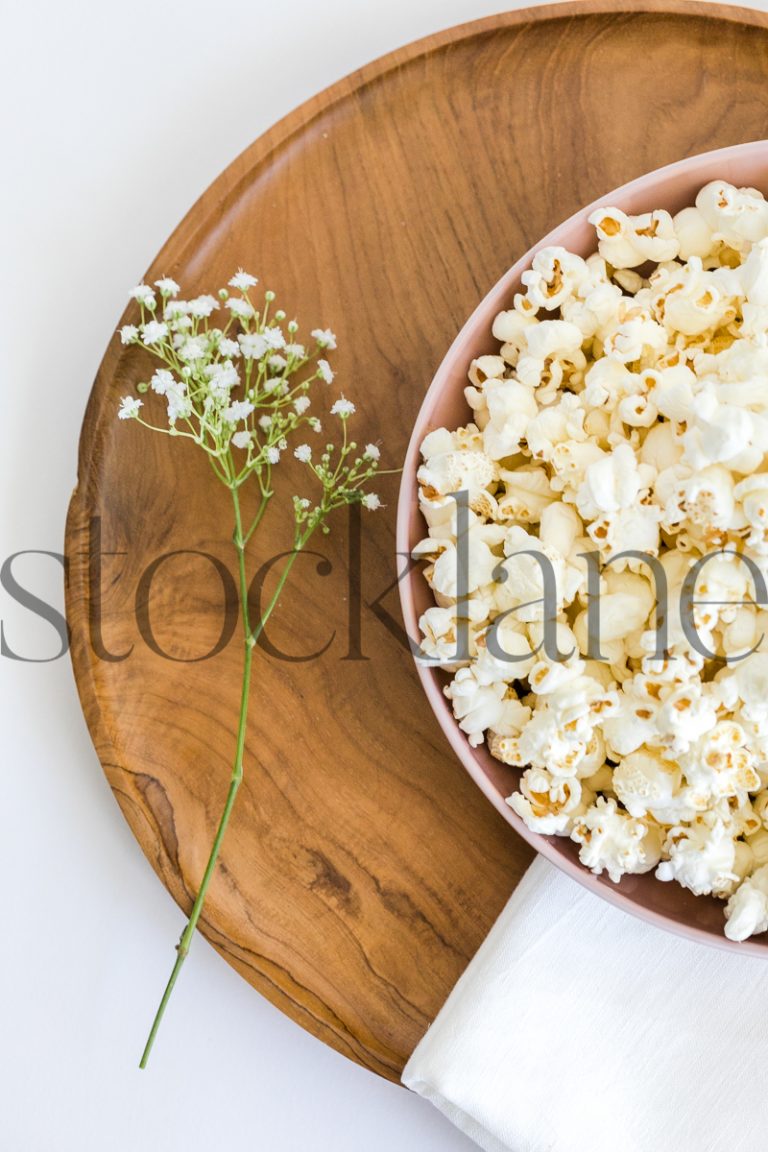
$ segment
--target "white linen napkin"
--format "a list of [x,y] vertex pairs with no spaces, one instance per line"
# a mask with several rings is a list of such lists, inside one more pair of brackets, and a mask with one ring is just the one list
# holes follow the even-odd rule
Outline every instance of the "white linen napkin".
[[686,940],[656,928],[600,900],[542,858],[537,857],[405,1068],[402,1083],[433,1102],[449,1119],[488,1152],[763,1152],[768,1146],[768,962],[753,956],[740,956]]

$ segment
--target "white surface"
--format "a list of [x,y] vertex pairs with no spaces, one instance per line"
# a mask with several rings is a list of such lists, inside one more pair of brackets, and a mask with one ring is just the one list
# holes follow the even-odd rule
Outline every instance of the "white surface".
[[539,857],[533,864],[406,1067],[404,1079],[489,1152],[648,1152],[658,1149],[692,1152],[748,1152],[765,1146],[765,1038],[768,1027],[768,970],[764,959],[728,953],[682,939],[614,908]]
[[[467,1150],[472,1146],[424,1101],[374,1077],[313,1040],[258,996],[198,938],[170,1006],[148,1073],[139,1073],[136,1062],[181,929],[181,916],[135,845],[102,775],[80,713],[68,660],[26,665],[0,658],[4,781],[0,856],[5,876],[0,1067],[0,1143],[14,1152],[133,1152],[137,1149],[196,1152],[211,1146],[323,1152]],[[90,384],[126,296],[182,215],[228,162],[283,113],[364,62],[430,31],[510,6],[477,0],[297,1],[291,5],[235,0],[218,7],[202,0],[136,0],[129,5],[47,2],[6,6],[0,49],[0,83],[4,113],[2,329],[2,554],[33,548],[61,550],[66,507],[75,476],[77,436]],[[44,656],[51,648],[51,632],[0,595],[7,644]],[[54,560],[27,561],[23,571],[39,593],[60,604],[60,570]]]

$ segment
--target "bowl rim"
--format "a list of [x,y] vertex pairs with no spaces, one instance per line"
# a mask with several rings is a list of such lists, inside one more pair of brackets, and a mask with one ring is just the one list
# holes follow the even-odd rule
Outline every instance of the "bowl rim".
[[[657,168],[617,187],[567,217],[531,246],[496,282],[472,311],[445,353],[422,400],[409,441],[403,464],[396,514],[396,555],[399,573],[403,559],[407,567],[397,584],[407,637],[418,638],[418,616],[414,599],[415,582],[424,580],[419,569],[409,567],[412,516],[417,494],[416,472],[420,446],[431,411],[462,355],[468,368],[465,347],[479,325],[493,309],[500,310],[538,250],[556,243],[563,230],[584,222],[596,208],[610,206],[618,198],[625,202],[636,194],[648,193],[679,176],[693,177],[698,172],[755,159],[765,159],[768,180],[768,139],[761,139],[696,154]],[[608,903],[655,926],[678,936],[740,955],[756,955],[768,960],[768,944],[749,939],[739,943],[694,924],[682,923],[628,896],[618,884],[608,886],[578,861],[563,854],[556,846],[557,838],[532,831],[512,809],[491,782],[447,704],[437,680],[434,667],[419,662],[414,658],[417,674],[437,720],[463,767],[506,821],[536,852]],[[708,174],[702,183],[724,176]],[[487,323],[489,342],[493,339]]]

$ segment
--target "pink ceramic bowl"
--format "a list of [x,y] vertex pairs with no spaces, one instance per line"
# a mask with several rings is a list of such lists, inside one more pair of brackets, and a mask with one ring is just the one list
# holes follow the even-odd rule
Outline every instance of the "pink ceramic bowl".
[[[415,425],[404,464],[397,518],[397,551],[402,556],[426,535],[426,527],[418,508],[416,475],[420,444],[427,433],[439,426],[455,427],[468,422],[472,416],[462,393],[471,359],[499,349],[490,332],[495,314],[511,305],[513,294],[520,289],[520,278],[537,250],[548,245],[560,245],[585,257],[596,249],[594,230],[588,223],[588,217],[597,206],[610,205],[636,215],[660,207],[674,213],[693,202],[698,189],[713,179],[725,179],[738,186],[755,186],[768,195],[768,141],[758,141],[697,155],[660,169],[605,195],[561,224],[516,262],[477,307],[456,338],[440,366],[425,397]],[[695,941],[768,958],[768,933],[737,945],[723,936],[724,904],[712,898],[695,896],[675,883],[663,883],[650,874],[639,876],[626,875],[617,886],[605,876],[595,876],[579,863],[577,846],[567,839],[534,834],[504,801],[517,785],[520,773],[493,759],[484,747],[473,749],[458,727],[442,690],[445,679],[437,670],[418,665],[418,671],[428,699],[450,743],[465,768],[510,825],[540,853],[586,887],[626,911]],[[419,640],[418,617],[435,601],[418,568],[400,583],[401,604],[409,637]]]

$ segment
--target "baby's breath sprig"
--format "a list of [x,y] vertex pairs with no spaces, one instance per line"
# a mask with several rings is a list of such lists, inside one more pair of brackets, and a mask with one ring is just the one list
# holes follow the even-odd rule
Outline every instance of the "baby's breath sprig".
[[[122,344],[143,346],[161,363],[148,380],[137,385],[138,396],[123,396],[117,416],[164,435],[191,440],[205,452],[215,477],[231,492],[234,520],[233,542],[238,556],[240,605],[244,632],[243,678],[236,746],[228,792],[196,899],[177,947],[177,958],[152,1025],[139,1066],[145,1067],[166,1007],[195,932],[243,774],[253,649],[276,606],[295,560],[317,529],[327,534],[329,514],[344,505],[359,504],[372,512],[381,507],[379,496],[365,487],[378,471],[379,446],[369,443],[361,452],[348,435],[348,424],[356,409],[343,395],[328,406],[328,413],[341,431],[340,444],[331,438],[317,451],[310,442],[323,432],[323,424],[312,408],[312,386],[331,386],[335,375],[325,355],[336,347],[335,335],[328,329],[314,329],[308,346],[298,340],[298,325],[281,310],[272,311],[276,294],[267,290],[258,308],[251,298],[257,279],[241,270],[215,295],[202,295],[190,300],[179,299],[180,286],[169,276],[131,291],[140,311],[139,322],[121,327]],[[293,496],[294,544],[280,575],[273,595],[258,622],[249,620],[247,546],[274,494],[275,471],[296,437],[309,435],[293,449],[293,455],[306,466],[317,496]],[[245,524],[240,494],[245,484],[258,487],[260,496],[253,520]],[[163,420],[145,403],[142,397],[154,392],[167,406]]]

